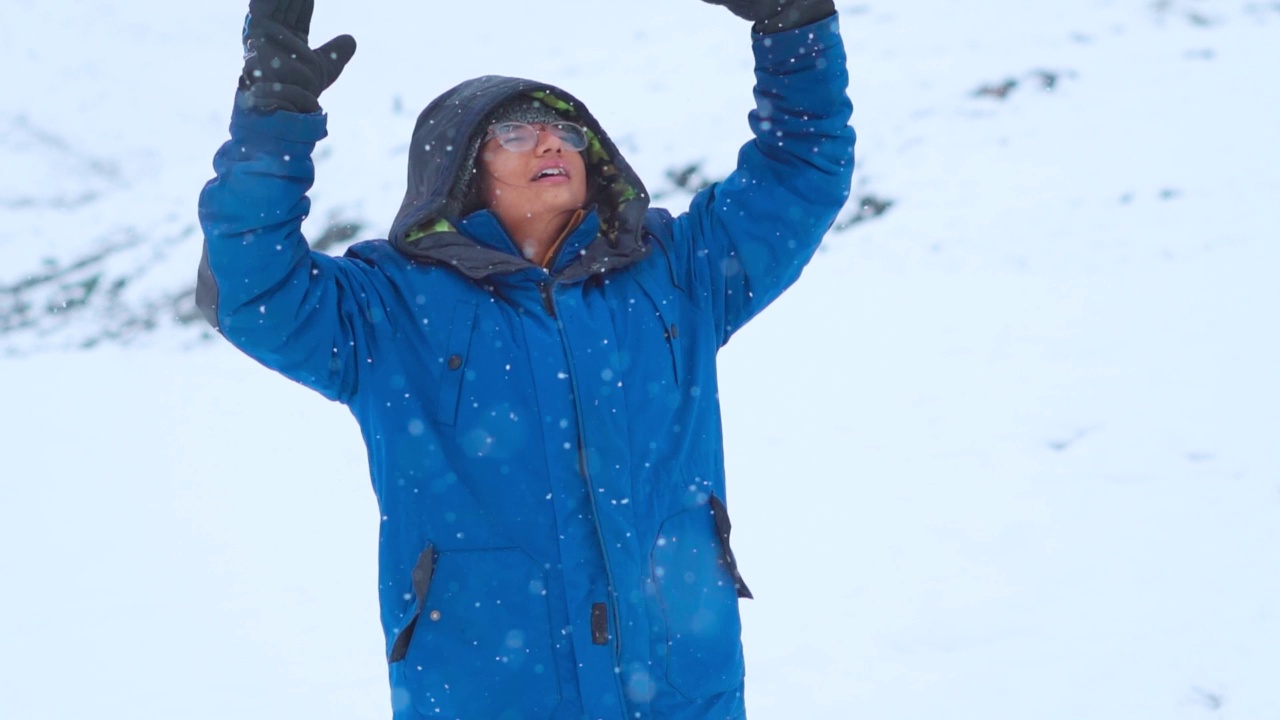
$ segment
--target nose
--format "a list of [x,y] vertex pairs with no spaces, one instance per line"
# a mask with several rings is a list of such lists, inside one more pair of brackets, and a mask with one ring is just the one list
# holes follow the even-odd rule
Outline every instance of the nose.
[[564,142],[557,134],[553,132],[545,125],[534,125],[537,135],[537,143],[535,150],[535,155],[544,155],[550,153],[562,153],[564,149]]

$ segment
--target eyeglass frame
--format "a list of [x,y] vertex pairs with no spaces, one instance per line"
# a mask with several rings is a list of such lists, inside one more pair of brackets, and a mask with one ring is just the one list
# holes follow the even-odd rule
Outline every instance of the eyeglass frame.
[[[589,146],[589,131],[585,126],[564,120],[548,123],[527,123],[515,121],[508,121],[493,124],[486,130],[485,141],[492,138],[498,140],[500,145],[505,149],[512,152],[528,152],[538,147],[541,133],[558,127],[567,126],[579,130],[582,138],[581,147],[575,147],[569,138],[560,133],[552,133],[570,149],[580,153]],[[497,132],[497,128],[504,126],[514,126],[528,128],[533,131],[533,144],[527,148],[517,149],[510,147]]]

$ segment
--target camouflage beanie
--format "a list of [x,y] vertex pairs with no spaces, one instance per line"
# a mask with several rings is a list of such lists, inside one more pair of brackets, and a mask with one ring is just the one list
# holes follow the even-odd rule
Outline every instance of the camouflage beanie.
[[[529,124],[547,124],[565,121],[563,117],[538,100],[524,95],[517,95],[505,101],[495,109],[480,123],[480,127],[486,129],[493,125],[508,122],[517,122]],[[487,133],[482,133],[475,138],[467,149],[464,161],[450,194],[451,203],[459,209],[459,217],[463,217],[482,208],[484,204],[479,188],[477,160],[479,149],[485,140]]]

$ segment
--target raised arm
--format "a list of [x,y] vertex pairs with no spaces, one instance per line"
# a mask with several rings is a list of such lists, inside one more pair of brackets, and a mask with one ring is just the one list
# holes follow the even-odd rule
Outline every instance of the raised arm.
[[354,51],[354,40],[344,35],[314,51],[306,46],[313,0],[252,0],[244,31],[245,65],[230,128],[231,136],[214,157],[215,176],[200,194],[199,215],[206,241],[198,275],[197,302],[206,319],[233,344],[264,364],[338,401],[355,392],[358,358],[368,351],[364,329],[380,305],[380,277],[358,262],[311,252],[300,228],[311,207],[306,194],[315,178],[311,152],[326,131],[317,96],[334,81]]
[[845,55],[832,0],[733,0],[717,3],[754,22],[753,47],[756,63],[755,109],[748,116],[755,138],[741,149],[736,170],[725,180],[697,194],[687,213],[667,221],[675,255],[696,292],[708,295],[721,345],[797,279],[850,194],[855,135],[848,123],[853,109],[846,93],[848,82]]

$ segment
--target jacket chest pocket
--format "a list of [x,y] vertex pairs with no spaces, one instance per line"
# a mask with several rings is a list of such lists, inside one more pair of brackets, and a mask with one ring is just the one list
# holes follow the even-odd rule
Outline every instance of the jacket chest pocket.
[[452,426],[456,423],[463,382],[467,371],[467,363],[471,349],[473,332],[477,309],[474,303],[460,302],[455,306],[447,335],[444,354],[438,359],[442,367],[439,377],[435,417],[436,422],[443,425]]
[[642,291],[643,301],[649,303],[645,310],[651,310],[659,328],[655,336],[659,334],[669,358],[671,370],[669,378],[677,388],[683,383],[685,369],[683,355],[692,327],[682,327],[681,319],[681,297],[678,290],[668,284],[664,285],[648,275],[642,275],[636,279]]

